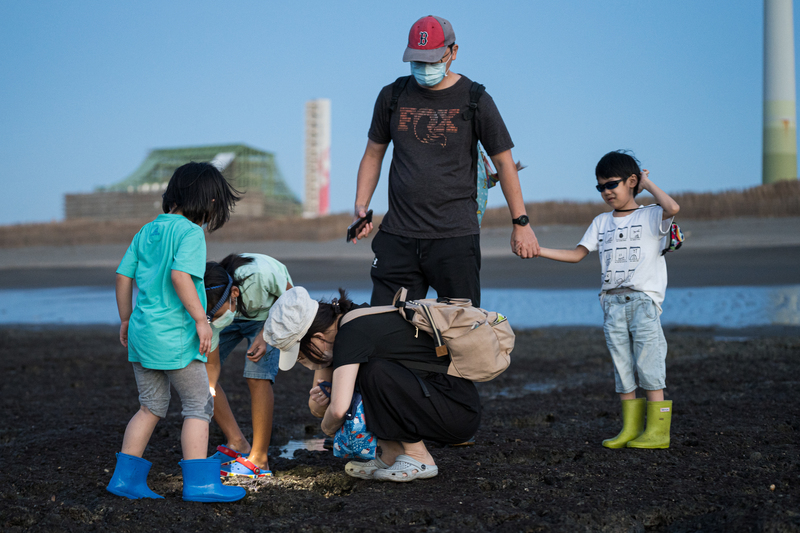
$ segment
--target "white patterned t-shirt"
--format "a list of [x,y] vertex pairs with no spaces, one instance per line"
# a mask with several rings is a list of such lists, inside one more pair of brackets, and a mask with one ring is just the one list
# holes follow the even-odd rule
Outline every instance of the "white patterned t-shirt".
[[614,217],[612,212],[601,214],[594,219],[579,244],[590,252],[598,250],[601,264],[601,300],[608,290],[619,288],[627,288],[643,292],[652,298],[660,310],[665,294],[667,283],[667,273],[665,257],[660,254],[666,244],[665,238],[669,233],[672,219],[662,220],[664,210],[656,204],[641,207],[624,217]]

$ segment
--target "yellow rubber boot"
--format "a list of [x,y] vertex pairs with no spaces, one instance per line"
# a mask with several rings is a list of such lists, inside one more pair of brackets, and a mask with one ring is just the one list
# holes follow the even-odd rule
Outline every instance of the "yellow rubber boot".
[[624,448],[628,442],[639,437],[642,433],[644,428],[645,406],[647,401],[643,398],[638,399],[622,400],[622,410],[623,428],[617,436],[611,439],[606,439],[601,443],[605,447],[615,449]]
[[672,401],[657,401],[655,402],[647,402],[647,426],[645,432],[639,437],[627,443],[627,447],[633,448],[656,449],[662,449],[669,448],[670,440],[670,433],[672,410]]

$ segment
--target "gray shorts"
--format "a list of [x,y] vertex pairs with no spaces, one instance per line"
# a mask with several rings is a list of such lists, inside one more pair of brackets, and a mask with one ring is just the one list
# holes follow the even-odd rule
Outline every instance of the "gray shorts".
[[155,415],[163,419],[166,415],[170,400],[170,383],[177,390],[182,404],[182,417],[187,418],[193,418],[210,422],[213,415],[213,400],[209,388],[209,382],[205,364],[198,360],[194,360],[185,368],[173,370],[160,370],[144,368],[140,363],[132,363],[139,393],[139,404],[146,407]]

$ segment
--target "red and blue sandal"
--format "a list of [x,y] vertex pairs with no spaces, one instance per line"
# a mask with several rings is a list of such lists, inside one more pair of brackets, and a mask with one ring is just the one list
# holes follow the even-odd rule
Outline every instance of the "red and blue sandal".
[[221,467],[221,477],[236,476],[240,476],[247,477],[252,479],[272,476],[272,472],[269,470],[263,470],[247,459],[243,457],[238,457],[233,461]]
[[212,455],[209,459],[215,459],[219,461],[222,465],[226,465],[230,463],[243,456],[243,454],[224,445],[219,445],[216,449],[216,453]]

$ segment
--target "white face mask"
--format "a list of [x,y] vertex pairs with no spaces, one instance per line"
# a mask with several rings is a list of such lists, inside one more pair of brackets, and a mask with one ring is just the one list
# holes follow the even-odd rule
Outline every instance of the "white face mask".
[[211,324],[212,327],[219,330],[223,329],[232,323],[235,317],[235,315],[230,309],[225,311],[220,317],[212,321]]
[[237,298],[233,297],[230,302],[229,309],[224,312],[221,316],[211,321],[211,326],[214,328],[219,330],[223,329],[232,323],[235,317],[235,312],[231,310],[237,308]]

